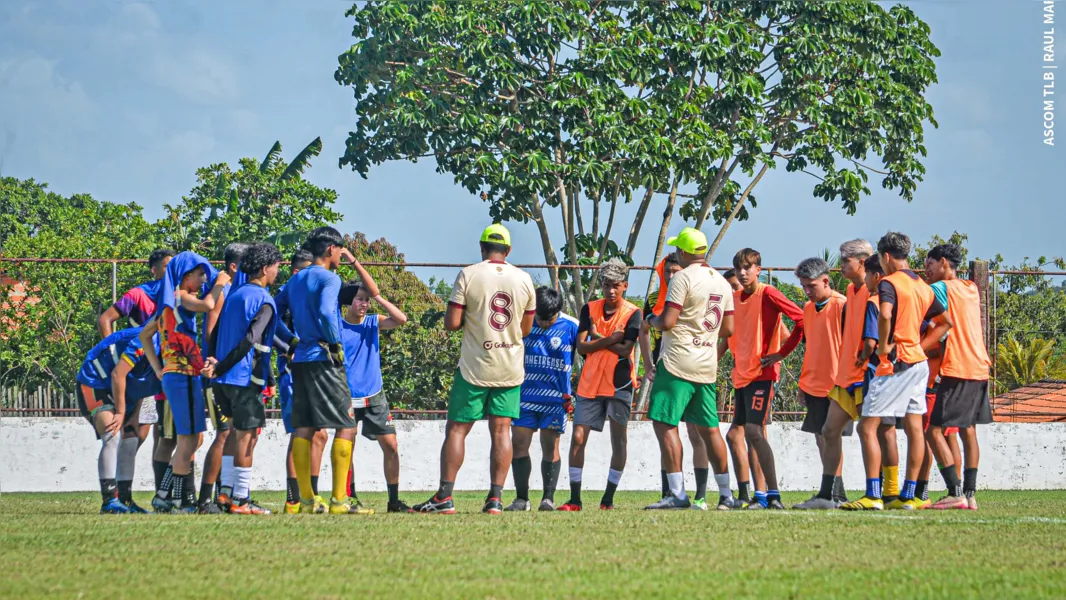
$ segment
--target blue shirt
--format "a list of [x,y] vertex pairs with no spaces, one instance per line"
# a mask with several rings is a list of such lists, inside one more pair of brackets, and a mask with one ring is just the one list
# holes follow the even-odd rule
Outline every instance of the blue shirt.
[[[283,285],[274,297],[276,312],[275,345],[279,350],[277,354],[277,369],[280,377],[286,373],[288,367],[287,354],[284,347],[291,346],[294,335],[287,322],[291,317],[289,310],[287,296],[284,294],[285,286]],[[279,340],[284,346],[278,345]]]
[[128,328],[111,334],[91,349],[86,356],[76,377],[77,382],[95,389],[111,390],[111,381],[110,376],[131,339],[137,338],[143,328]]
[[[134,336],[129,342],[122,355],[122,359],[132,366],[131,370],[127,378],[126,397],[134,399],[142,399],[162,393],[162,388],[160,380],[156,378],[149,362],[144,356],[143,347],[138,336]],[[152,336],[157,356],[159,353],[159,334],[157,333]]]
[[578,321],[569,315],[561,314],[549,329],[540,328],[535,322],[529,335],[524,339],[525,353],[524,362],[525,378],[521,388],[521,404],[560,405],[564,402],[564,395],[572,395],[572,370],[573,354],[577,341]]
[[225,361],[229,367],[215,380],[219,383],[240,386],[258,385],[263,387],[270,378],[270,368],[269,357],[272,349],[276,319],[276,306],[268,291],[259,285],[247,284],[236,288],[224,305],[218,322],[216,335],[217,339],[216,358],[220,359],[219,368]]
[[[877,341],[879,340],[879,331],[878,327],[879,313],[879,306],[874,302],[868,302],[865,313],[862,337],[864,341],[870,339]],[[872,373],[880,363],[880,358],[875,351],[869,358],[867,367]]]
[[354,324],[341,320],[341,335],[345,358],[348,385],[352,398],[360,399],[373,397],[382,390],[382,377],[380,361],[380,347],[379,342],[380,320],[378,315],[368,314],[360,324]]
[[334,272],[317,265],[311,265],[292,277],[279,294],[282,299],[281,306],[286,306],[291,311],[294,333],[300,340],[296,348],[293,362],[316,362],[329,360],[328,351],[318,344],[340,344],[340,315],[338,299],[342,281]]

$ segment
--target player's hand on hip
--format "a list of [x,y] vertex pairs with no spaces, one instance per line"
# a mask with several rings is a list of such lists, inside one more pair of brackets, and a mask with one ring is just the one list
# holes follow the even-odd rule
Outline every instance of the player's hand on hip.
[[760,359],[760,364],[764,369],[769,367],[779,362],[783,359],[782,355],[778,353],[774,353],[765,356]]
[[656,375],[656,365],[650,365],[645,372],[645,377],[648,383],[654,382]]
[[339,344],[334,343],[327,345],[330,360],[333,366],[344,366],[344,356],[343,347]]

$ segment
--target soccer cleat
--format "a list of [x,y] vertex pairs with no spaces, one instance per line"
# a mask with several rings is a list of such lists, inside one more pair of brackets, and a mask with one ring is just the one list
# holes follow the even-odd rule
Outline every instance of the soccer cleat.
[[775,497],[775,498],[768,500],[768,504],[765,508],[768,510],[788,510],[782,502],[780,498]]
[[325,507],[314,500],[306,501],[301,499],[299,511],[300,514],[323,514],[325,511]]
[[131,499],[122,503],[128,508],[128,512],[132,514],[148,514],[148,511],[138,505]]
[[[217,497],[214,502],[220,510],[220,513],[229,513],[234,503],[231,497],[221,492]],[[207,514],[220,514],[218,513],[204,513]]]
[[701,498],[702,499],[697,499],[692,501],[691,509],[701,511],[707,511],[708,507],[707,503],[705,499]]
[[329,514],[345,514],[369,516],[374,514],[374,510],[369,508],[364,507],[360,504],[347,500],[339,501],[331,497],[330,501]]
[[670,510],[689,509],[692,505],[688,498],[680,499],[674,496],[669,496],[661,500],[645,507],[645,510]]
[[761,503],[756,500],[751,501],[746,504],[745,510],[765,510],[765,507]]
[[515,499],[510,505],[503,509],[504,511],[509,512],[527,512],[531,510],[531,503],[529,500]]
[[424,503],[418,504],[413,507],[413,512],[427,514],[456,514],[452,496],[439,501],[435,495]]
[[719,501],[715,510],[724,511],[742,509],[746,507],[746,504],[738,498],[732,497],[727,498],[720,496]]
[[200,504],[197,509],[197,514],[208,515],[219,515],[225,513],[224,509],[213,501],[208,500]]
[[231,507],[230,514],[251,515],[269,515],[273,513],[271,511],[258,505],[254,500],[248,499],[249,500],[236,502]]
[[582,509],[582,505],[578,503],[568,502],[561,506],[557,509],[558,511],[569,512],[580,512]]
[[549,499],[544,499],[541,501],[538,511],[552,511],[556,510],[556,508],[553,501]]
[[917,509],[920,510],[928,509],[932,506],[932,502],[927,499],[916,498]]
[[971,495],[966,497],[968,505],[968,509],[974,511],[978,511],[978,506],[975,497]]
[[296,502],[292,503],[286,502],[285,507],[285,514],[300,514],[300,503]]
[[486,501],[482,509],[482,513],[494,515],[502,514],[503,507],[502,502],[497,498],[493,498],[489,497]]
[[904,500],[898,497],[895,497],[890,500],[883,501],[885,511],[886,510],[901,510],[905,509],[904,504],[905,504]]
[[914,498],[910,498],[912,499],[900,500],[901,504],[900,509],[908,511],[913,511],[918,510],[922,507],[920,501]]
[[612,504],[607,504],[601,503],[599,507],[601,511],[608,511],[615,510],[615,507],[612,502]]
[[180,514],[197,514],[198,510],[198,506],[194,505],[184,505],[175,511]]
[[841,504],[833,500],[823,498],[816,495],[806,501],[795,505],[792,508],[796,510],[832,510],[838,508]]
[[858,499],[841,505],[839,508],[848,511],[879,511],[884,510],[884,504],[882,499],[864,496]]
[[387,506],[387,513],[412,513],[415,511],[410,507],[400,500],[395,501],[390,501]]
[[157,495],[153,497],[151,504],[156,514],[170,514],[179,510],[180,508],[180,503],[175,503],[168,499],[161,498],[161,497]]
[[103,503],[101,507],[100,514],[126,514],[130,512],[128,507],[116,498],[112,498]]
[[327,502],[320,495],[315,495],[314,498],[315,510],[316,514],[319,513],[324,513],[328,512],[329,506]]
[[967,509],[969,509],[969,503],[964,496],[950,496],[950,495],[942,498],[933,504],[932,508],[936,510]]

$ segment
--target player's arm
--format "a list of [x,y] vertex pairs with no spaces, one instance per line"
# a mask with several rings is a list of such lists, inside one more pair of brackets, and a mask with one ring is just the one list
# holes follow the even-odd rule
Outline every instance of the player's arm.
[[205,321],[205,328],[208,335],[214,333],[224,302],[224,294],[220,294],[213,308],[206,314]]
[[128,376],[133,367],[125,356],[121,356],[111,374],[112,396],[112,401],[115,408],[115,417],[107,429],[117,434],[121,428],[125,411],[125,404],[126,382]]
[[896,291],[894,285],[889,281],[882,279],[878,284],[878,340],[877,355],[886,356],[890,354],[894,347],[894,343],[890,342],[892,322],[896,303]]
[[623,340],[608,347],[609,351],[621,357],[627,357],[631,355],[633,348],[639,337],[641,326],[643,322],[639,309],[631,315],[623,330]]
[[[733,312],[728,312],[722,319],[718,334],[719,339],[726,339],[732,336],[735,331],[735,321]],[[721,344],[719,347],[719,359],[724,353],[721,348],[724,346],[728,349],[726,344]]]
[[105,338],[113,333],[113,323],[121,318],[122,316],[114,304],[113,304],[99,316],[97,323],[98,328],[101,338]]
[[931,325],[922,338],[920,343],[923,350],[928,353],[934,350],[938,352],[941,342],[954,325],[953,319],[938,299],[934,299],[933,303],[930,307],[925,316],[926,320],[930,321]]
[[221,377],[247,356],[249,352],[255,351],[257,361],[261,360],[262,356],[270,352],[270,348],[261,344],[266,329],[272,317],[273,311],[269,305],[263,305],[256,314],[251,321],[245,335],[232,350],[220,359],[209,358],[201,374],[211,378]]
[[650,373],[655,367],[652,363],[651,334],[651,327],[646,321],[642,321],[638,339],[641,357],[646,373]]
[[146,358],[154,371],[157,378],[162,380],[163,366],[152,338],[158,330],[159,319],[158,316],[153,316],[145,325],[138,337],[144,352]]
[[444,326],[447,331],[459,331],[462,329],[466,303],[465,298],[465,292],[466,282],[465,273],[461,271],[453,284],[452,293],[449,300],[444,319]]
[[782,360],[798,347],[799,343],[804,340],[803,319],[803,310],[777,289],[769,286],[765,289],[764,298],[770,300],[770,306],[780,314],[792,320],[795,324],[788,338],[777,353],[764,356],[760,360],[762,367],[766,368]]
[[653,316],[648,322],[650,326],[663,331],[667,331],[674,328],[677,324],[680,314],[680,305],[667,301],[667,302],[661,314],[657,316]]
[[409,318],[405,313],[382,296],[379,288],[371,275],[346,247],[342,252],[342,256],[348,259],[352,264],[371,298],[383,307],[387,315],[384,319],[379,319],[379,329],[385,331],[397,328],[405,324]]
[[[218,277],[214,286],[209,293],[202,298],[199,298],[192,294],[181,291],[177,292],[179,301],[183,307],[192,312],[201,313],[211,313],[215,308],[217,303],[221,307],[220,300],[225,283],[227,283],[229,278],[227,274],[221,273]],[[222,281],[224,277],[226,281]]]
[[582,307],[579,319],[577,342],[576,348],[579,354],[586,356],[590,354],[606,348],[623,340],[623,332],[615,332],[608,336],[602,336],[596,331],[595,326],[592,324],[588,303]]
[[531,279],[527,275],[525,284],[527,296],[526,305],[525,303],[521,325],[522,338],[525,338],[529,336],[533,329],[536,305],[536,292]]

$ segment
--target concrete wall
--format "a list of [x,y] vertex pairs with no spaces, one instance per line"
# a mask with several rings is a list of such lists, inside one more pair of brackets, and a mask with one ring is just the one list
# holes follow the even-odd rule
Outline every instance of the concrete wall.
[[[98,489],[96,464],[99,446],[89,425],[80,418],[3,418],[0,422],[0,489],[4,492],[31,491],[78,491]],[[982,453],[980,487],[987,489],[1066,489],[1066,424],[996,424],[981,427]],[[436,490],[438,479],[438,455],[444,436],[444,421],[396,421],[401,455],[401,490]],[[813,436],[801,432],[796,423],[776,423],[769,428],[782,490],[813,490],[818,487],[821,471]],[[659,489],[659,451],[650,422],[630,423],[628,463],[620,488],[650,490]],[[284,463],[287,441],[280,421],[273,420],[264,431],[257,448],[253,489],[284,489]],[[486,424],[478,423],[468,439],[466,461],[455,485],[459,489],[487,489],[489,440]],[[360,437],[355,450],[358,490],[383,491],[385,487],[378,445]],[[593,434],[587,449],[584,480],[586,489],[604,489],[611,446],[607,434]],[[849,489],[863,489],[864,483],[858,438],[845,438],[845,481]],[[151,490],[153,482],[149,441],[139,454],[135,489]],[[539,443],[534,442],[531,452],[534,464],[531,488],[541,488]],[[566,456],[569,434],[562,440],[563,467],[559,488],[567,489]],[[327,446],[322,479],[324,489],[329,487],[329,450]],[[686,458],[687,487],[694,487],[691,464]],[[199,465],[213,434],[208,433],[197,459]],[[691,456],[688,441],[682,431],[686,456]],[[939,476],[933,475],[933,488],[942,487]]]

